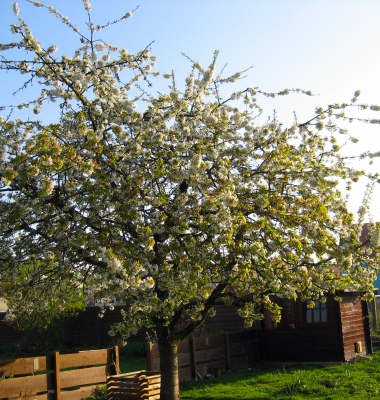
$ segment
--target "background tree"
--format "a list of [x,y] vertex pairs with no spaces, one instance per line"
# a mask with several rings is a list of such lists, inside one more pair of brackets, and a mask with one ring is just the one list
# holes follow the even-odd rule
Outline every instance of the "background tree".
[[[242,78],[242,71],[226,78],[215,74],[217,53],[207,69],[190,59],[191,71],[182,90],[177,86],[173,74],[164,76],[172,80],[169,92],[152,97],[137,84],[139,80],[151,85],[150,78],[161,74],[152,70],[156,59],[147,48],[134,55],[93,37],[102,27],[91,23],[89,1],[82,1],[89,16],[90,37],[84,35],[54,8],[27,0],[38,7],[46,8],[77,34],[82,46],[71,56],[55,57],[56,44],[44,49],[21,18],[10,28],[20,39],[16,42],[1,45],[1,50],[20,49],[20,59],[1,57],[1,69],[27,75],[24,88],[37,81],[42,87],[40,95],[30,102],[17,105],[18,109],[31,108],[37,116],[46,102],[56,103],[59,113],[56,124],[45,124],[39,119],[12,119],[11,112],[0,119],[2,157],[0,165],[0,278],[9,282],[8,302],[15,318],[33,312],[48,313],[53,307],[57,313],[76,310],[86,296],[106,300],[120,294],[130,305],[123,322],[113,328],[127,337],[143,326],[156,328],[161,359],[162,385],[161,399],[177,399],[179,394],[177,350],[179,341],[189,335],[214,313],[213,306],[220,301],[237,304],[248,326],[261,315],[263,305],[272,311],[274,319],[278,319],[281,311],[270,296],[324,300],[325,293],[344,288],[360,290],[371,298],[378,261],[369,257],[358,238],[358,231],[337,187],[339,180],[355,181],[364,173],[348,167],[337,143],[336,133],[348,133],[335,125],[333,117],[344,118],[342,110],[349,107],[368,108],[357,104],[358,91],[350,104],[335,104],[316,109],[316,115],[307,122],[284,127],[274,118],[260,127],[253,120],[260,111],[256,95],[275,96],[253,87],[234,93],[225,101],[220,98],[220,86]],[[278,95],[304,91],[297,89],[281,91]],[[344,274],[334,273],[334,267],[344,270]],[[130,11],[118,21],[131,16]],[[15,3],[13,12],[20,13]]]

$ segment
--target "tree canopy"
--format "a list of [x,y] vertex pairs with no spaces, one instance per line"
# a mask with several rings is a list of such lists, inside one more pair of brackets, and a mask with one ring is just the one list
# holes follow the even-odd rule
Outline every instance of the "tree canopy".
[[[0,69],[26,75],[25,88],[36,82],[41,85],[41,94],[30,102],[16,105],[19,109],[32,109],[37,118],[17,119],[4,106],[0,120],[0,260],[0,280],[7,282],[9,306],[15,319],[34,312],[63,314],[83,306],[86,297],[101,298],[106,306],[100,310],[100,318],[114,296],[131,305],[122,322],[113,328],[127,337],[142,327],[156,327],[160,350],[171,346],[170,358],[162,361],[162,372],[168,388],[161,399],[174,399],[179,389],[174,377],[176,345],[214,313],[213,306],[218,302],[237,304],[248,325],[262,316],[262,306],[271,310],[275,319],[280,317],[280,310],[271,296],[317,300],[339,289],[358,289],[371,299],[378,262],[360,242],[358,228],[337,186],[339,181],[354,182],[364,173],[348,166],[338,144],[337,135],[348,133],[336,125],[335,118],[345,118],[342,110],[352,107],[377,111],[380,107],[357,104],[358,90],[350,103],[329,105],[317,109],[309,121],[285,127],[274,117],[260,126],[254,122],[261,110],[257,101],[258,96],[287,95],[292,92],[311,94],[299,89],[267,94],[256,87],[232,93],[225,101],[219,96],[221,85],[231,84],[243,76],[243,71],[224,77],[216,73],[217,52],[207,68],[189,59],[190,71],[184,85],[177,84],[174,74],[165,75],[170,84],[167,94],[149,94],[152,76],[162,76],[153,70],[156,59],[147,48],[134,55],[94,37],[101,28],[89,21],[90,35],[85,36],[55,9],[27,0],[38,7],[45,8],[61,20],[77,35],[81,45],[72,56],[54,56],[58,46],[43,47],[20,17],[11,28],[19,41],[0,45],[0,50],[19,49],[20,59],[0,58]],[[47,101],[57,106],[57,123],[44,124],[38,116]],[[377,249],[378,235],[372,233],[372,241]],[[84,6],[90,17],[90,4],[84,0]],[[119,20],[132,16],[130,11]]]

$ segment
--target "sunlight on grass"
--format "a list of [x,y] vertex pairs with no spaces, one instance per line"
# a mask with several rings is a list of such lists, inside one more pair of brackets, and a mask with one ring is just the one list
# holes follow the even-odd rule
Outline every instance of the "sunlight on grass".
[[324,367],[320,365],[296,365],[288,367],[284,367],[279,364],[272,364],[258,365],[253,368],[239,371],[224,375],[220,378],[211,380],[203,380],[199,382],[188,382],[181,386],[181,399],[244,400],[289,399],[296,400],[306,399],[325,400],[359,399],[368,400],[380,398],[380,353],[373,354],[373,360],[358,360],[352,364],[346,363],[340,365]]

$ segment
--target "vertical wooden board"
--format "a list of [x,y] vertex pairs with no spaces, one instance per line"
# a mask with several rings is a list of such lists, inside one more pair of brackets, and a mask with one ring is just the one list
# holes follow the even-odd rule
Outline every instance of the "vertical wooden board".
[[109,354],[111,354],[111,359],[114,358],[115,368],[115,372],[116,374],[120,374],[120,359],[119,346],[114,346],[114,348],[109,350]]
[[151,370],[156,370],[156,371],[160,370],[160,358],[158,357],[154,358],[152,360],[151,366]]
[[150,372],[153,369],[152,364],[152,351],[153,343],[149,342],[147,342],[146,352],[147,354],[147,368]]
[[59,352],[55,352],[54,357],[54,387],[56,395],[56,400],[61,400],[60,391],[61,393],[61,387],[60,368],[60,356]]
[[159,357],[159,348],[157,343],[152,343],[151,352],[151,356],[152,358],[157,357]]

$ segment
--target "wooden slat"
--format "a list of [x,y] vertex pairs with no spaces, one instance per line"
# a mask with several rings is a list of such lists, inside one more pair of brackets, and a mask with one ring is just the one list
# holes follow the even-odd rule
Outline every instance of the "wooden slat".
[[179,369],[179,376],[180,382],[182,382],[191,381],[193,378],[192,374],[192,370],[191,366],[186,366],[188,367],[183,367]]
[[144,399],[151,400],[159,397],[161,385],[161,379],[160,374],[155,371],[139,371],[131,373],[108,377],[107,382],[107,397],[109,400],[116,399],[124,398],[142,400]]
[[77,386],[90,384],[101,383],[106,382],[107,378],[106,370],[106,366],[101,366],[97,367],[65,371],[61,371],[61,388],[65,388],[73,386]]
[[[178,353],[190,352],[190,338],[187,338],[183,340],[179,343],[178,349]],[[157,346],[158,348],[158,345]]]
[[[54,393],[48,393],[50,394],[44,393],[46,394],[40,394],[38,395],[34,394],[30,395],[22,396],[22,400],[55,400]],[[9,397],[8,400],[20,400],[20,396],[18,395],[14,397]]]
[[83,367],[93,365],[107,364],[108,349],[100,349],[102,350],[83,351],[78,353],[70,354],[60,354],[60,363],[61,369],[64,369],[72,367]]
[[216,335],[214,336],[202,337],[194,338],[194,347],[196,351],[202,349],[210,348],[215,347],[219,347],[224,346],[224,335]]
[[52,374],[45,374],[41,375],[29,376],[23,377],[0,380],[0,394],[2,398],[24,395],[28,394],[29,395],[34,394],[40,392],[46,392],[50,389],[53,389],[53,383]]
[[198,351],[195,353],[196,359],[196,363],[201,362],[205,362],[218,359],[225,358],[225,353],[224,348],[219,347],[221,348],[215,348]]
[[99,387],[99,385],[91,385],[93,386],[88,386],[80,388],[76,390],[70,391],[61,391],[61,400],[80,400],[85,397],[88,397],[92,395],[95,388]]
[[231,357],[242,354],[244,353],[244,349],[241,343],[230,343],[230,355]]
[[[40,356],[41,357],[18,358],[20,359],[6,360],[0,361],[0,376],[18,375],[29,374],[33,373],[37,371],[43,371],[48,370],[53,368],[53,362],[51,356]],[[39,367],[36,370],[35,367]]]
[[189,352],[187,353],[179,353],[178,356],[178,363],[179,367],[180,367],[192,364],[191,363],[191,356]]

